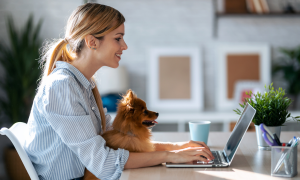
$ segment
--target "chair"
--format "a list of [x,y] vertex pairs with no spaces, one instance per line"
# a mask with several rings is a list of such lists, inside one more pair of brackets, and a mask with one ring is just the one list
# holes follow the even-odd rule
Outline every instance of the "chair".
[[0,134],[3,135],[5,135],[10,139],[18,153],[31,179],[32,180],[39,180],[39,179],[34,167],[33,167],[32,163],[24,149],[23,146],[28,133],[28,126],[27,124],[22,122],[17,122],[19,123],[16,123],[10,128],[9,129],[5,128],[5,127],[0,130]]

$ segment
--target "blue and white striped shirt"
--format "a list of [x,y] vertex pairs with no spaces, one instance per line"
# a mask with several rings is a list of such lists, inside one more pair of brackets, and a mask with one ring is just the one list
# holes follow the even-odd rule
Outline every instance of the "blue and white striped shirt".
[[[114,150],[106,146],[106,141],[98,134],[102,134],[100,113],[91,89],[95,86],[93,81],[88,81],[81,72],[69,63],[58,61],[54,70],[51,74],[44,79],[35,97],[28,122],[29,128],[29,137],[26,141],[24,148],[32,162],[41,180],[66,180],[84,176],[85,167],[96,176],[101,179],[119,179],[127,161],[129,156],[129,151],[122,149]],[[111,128],[111,117],[106,114],[106,120],[107,128]]]

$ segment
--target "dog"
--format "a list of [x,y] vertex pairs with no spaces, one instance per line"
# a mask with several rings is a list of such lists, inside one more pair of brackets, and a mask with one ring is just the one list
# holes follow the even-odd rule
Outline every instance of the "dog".
[[[113,122],[112,127],[113,129],[105,132],[102,136],[105,140],[107,146],[116,150],[119,148],[125,149],[131,152],[150,152],[155,151],[154,146],[150,139],[151,135],[151,128],[157,124],[156,120],[159,115],[159,113],[148,110],[144,101],[136,96],[133,91],[129,89],[119,102],[117,109],[117,114]],[[84,176],[84,180],[94,180],[99,179],[86,169]]]

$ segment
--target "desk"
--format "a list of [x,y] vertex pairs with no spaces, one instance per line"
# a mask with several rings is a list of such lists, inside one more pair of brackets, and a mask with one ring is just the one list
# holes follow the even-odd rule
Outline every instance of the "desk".
[[[201,179],[210,180],[210,179],[217,180],[225,179],[242,180],[259,180],[261,179],[266,180],[270,179],[274,180],[281,179],[300,179],[300,152],[298,147],[298,174],[293,178],[285,178],[273,177],[270,175],[271,171],[271,151],[266,151],[258,150],[255,132],[247,132],[244,137],[239,147],[230,167],[224,168],[167,168],[164,164],[152,167],[124,170],[120,179],[123,180],[170,180],[168,179],[177,180]],[[209,135],[208,145],[213,150],[222,150],[224,147],[229,137],[230,133],[226,132],[211,132]],[[165,133],[157,132],[153,134],[152,139],[158,141],[168,141],[170,142],[185,141],[190,140],[189,133],[181,133],[169,132]],[[283,142],[287,142],[294,136],[300,136],[300,132],[282,132],[280,139]]]
[[[190,121],[210,121],[213,123],[223,123],[223,132],[229,132],[230,122],[235,122],[239,119],[239,115],[238,115],[233,111],[203,111],[201,112],[181,112],[183,113],[177,112],[172,113],[168,112],[159,112],[159,116],[157,120],[158,123],[174,123],[178,124],[178,132],[184,132],[185,130],[185,123],[187,123]],[[291,115],[294,116],[300,116],[300,111],[290,111]],[[112,119],[114,119],[116,115],[116,113],[109,113],[112,117]]]

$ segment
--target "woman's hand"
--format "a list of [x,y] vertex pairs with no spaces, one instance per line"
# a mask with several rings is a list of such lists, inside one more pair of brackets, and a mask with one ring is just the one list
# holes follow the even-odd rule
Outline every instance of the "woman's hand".
[[189,147],[187,148],[181,149],[168,152],[167,162],[177,163],[181,163],[190,162],[197,160],[201,161],[208,162],[213,159],[214,159],[214,157],[208,148],[204,147]]
[[193,141],[191,140],[186,142],[182,142],[174,143],[173,146],[173,150],[184,149],[184,148],[193,147],[204,147],[208,149],[209,150],[210,150],[208,146],[203,142],[197,141]]

